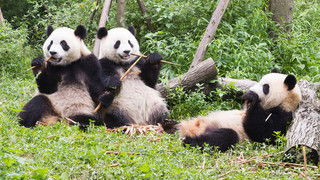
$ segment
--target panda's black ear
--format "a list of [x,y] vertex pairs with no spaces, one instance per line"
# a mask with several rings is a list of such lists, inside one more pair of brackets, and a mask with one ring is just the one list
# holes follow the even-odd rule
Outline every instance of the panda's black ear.
[[106,35],[107,37],[108,31],[105,27],[100,27],[102,28],[99,28],[97,33],[97,37],[100,39],[104,38]]
[[133,27],[132,25],[128,27],[128,30],[135,36],[136,35],[136,31],[134,27],[134,25]]
[[289,91],[293,89],[295,86],[297,82],[297,81],[294,75],[288,75],[284,81],[284,82],[287,86]]
[[78,25],[74,33],[76,36],[80,37],[80,39],[84,39],[87,35],[87,31],[85,27],[82,25]]
[[50,35],[54,30],[52,26],[50,25],[48,25],[46,32],[47,36],[51,36]]

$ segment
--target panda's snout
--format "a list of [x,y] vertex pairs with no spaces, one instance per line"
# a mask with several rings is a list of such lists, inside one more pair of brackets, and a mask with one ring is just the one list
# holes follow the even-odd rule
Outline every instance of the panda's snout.
[[53,56],[57,54],[57,52],[53,51],[49,51],[50,55]]
[[130,50],[129,50],[122,51],[126,54],[129,55],[130,54]]

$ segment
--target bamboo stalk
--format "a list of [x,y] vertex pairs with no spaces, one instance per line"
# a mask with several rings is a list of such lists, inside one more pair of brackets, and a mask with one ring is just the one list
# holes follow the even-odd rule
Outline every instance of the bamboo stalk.
[[47,62],[51,60],[52,59],[54,58],[51,57],[47,57],[49,58],[45,59],[45,62]]
[[142,56],[140,56],[129,68],[120,79],[120,81],[124,81],[123,80],[129,73],[134,66],[141,60]]
[[307,171],[307,160],[306,151],[306,147],[304,146],[302,146],[302,150],[304,162],[304,167],[306,173]]
[[94,114],[98,112],[101,108],[101,107],[102,106],[100,102],[96,108],[95,108],[93,112]]
[[[173,65],[181,66],[182,65],[171,62],[163,60],[162,60],[159,62]],[[148,57],[142,54],[138,54],[132,53],[130,54],[136,56],[146,58]]]

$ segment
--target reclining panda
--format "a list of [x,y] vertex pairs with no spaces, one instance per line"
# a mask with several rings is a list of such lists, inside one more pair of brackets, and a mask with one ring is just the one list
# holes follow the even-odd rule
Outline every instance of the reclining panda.
[[99,124],[97,117],[93,112],[94,108],[98,101],[98,97],[103,91],[103,86],[101,78],[101,67],[96,57],[88,50],[83,41],[86,35],[86,30],[81,24],[75,30],[65,27],[55,29],[48,25],[47,32],[48,37],[43,46],[43,50],[45,58],[50,59],[47,63],[43,58],[37,58],[32,61],[33,72],[36,76],[36,82],[38,86],[39,93],[35,96],[23,107],[23,111],[19,113],[21,119],[20,124],[26,127],[33,127],[38,123],[48,125],[56,122],[64,118],[69,119],[70,123],[74,121],[80,124],[80,127],[85,127],[92,120]]
[[135,37],[135,30],[131,25],[128,29],[122,28],[115,28],[108,30],[104,27],[99,29],[97,35],[100,40],[100,50],[99,59],[104,75],[104,83],[108,88],[105,94],[101,96],[100,100],[105,107],[101,112],[102,118],[108,128],[113,128],[121,126],[134,124],[147,125],[155,125],[159,123],[162,124],[165,130],[167,124],[174,123],[168,119],[168,111],[166,103],[159,93],[155,88],[158,78],[161,66],[160,62],[163,57],[157,53],[152,53],[146,58],[141,59],[139,62],[121,82],[120,78],[135,61],[138,58],[131,53],[140,54],[139,45],[137,40]]
[[200,116],[188,121],[183,121],[177,125],[178,129],[183,140],[184,145],[188,144],[191,146],[198,146],[202,147],[206,144],[213,147],[218,147],[221,151],[225,151],[238,142],[247,139],[257,142],[266,142],[275,143],[276,138],[274,135],[274,131],[280,131],[281,134],[286,134],[287,128],[293,117],[293,113],[297,108],[301,100],[301,93],[299,88],[296,84],[296,78],[292,75],[287,75],[276,73],[271,73],[262,77],[262,79],[247,92],[243,97],[245,104],[244,110],[236,110],[212,112],[205,116]]

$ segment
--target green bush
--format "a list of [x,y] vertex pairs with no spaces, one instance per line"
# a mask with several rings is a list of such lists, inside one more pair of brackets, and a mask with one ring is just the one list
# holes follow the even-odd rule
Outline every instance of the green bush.
[[0,69],[3,78],[4,74],[9,75],[13,77],[24,75],[26,71],[30,66],[31,58],[30,60],[30,55],[31,55],[33,51],[27,44],[27,30],[22,28],[16,29],[12,29],[10,25],[7,22],[6,26],[4,26],[0,25]]

